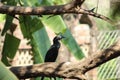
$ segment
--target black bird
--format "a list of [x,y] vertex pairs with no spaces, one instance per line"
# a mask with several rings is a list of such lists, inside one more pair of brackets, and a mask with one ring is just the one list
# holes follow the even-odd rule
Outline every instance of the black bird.
[[[53,44],[47,52],[45,58],[44,62],[55,62],[58,55],[59,47],[60,49],[60,44],[59,40],[64,39],[62,38],[66,38],[64,36],[60,35],[56,36],[53,40]],[[43,80],[45,78],[43,77],[40,79]],[[55,80],[55,77],[54,78]]]

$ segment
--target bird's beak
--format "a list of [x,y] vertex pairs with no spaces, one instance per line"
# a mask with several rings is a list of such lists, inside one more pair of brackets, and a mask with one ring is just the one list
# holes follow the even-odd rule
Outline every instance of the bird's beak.
[[67,37],[62,36],[61,39],[65,38]]
[[66,37],[64,36],[62,36],[62,39]]
[[62,35],[58,35],[57,38],[58,36],[58,40],[60,40],[64,38],[66,38]]

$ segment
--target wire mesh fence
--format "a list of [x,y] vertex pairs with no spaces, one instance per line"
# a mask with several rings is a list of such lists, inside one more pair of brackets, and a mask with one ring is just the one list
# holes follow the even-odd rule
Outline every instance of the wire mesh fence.
[[19,49],[17,52],[15,57],[13,61],[12,62],[12,66],[15,66],[13,65],[18,66],[32,65],[33,63],[33,57],[31,49]]
[[[120,67],[119,69],[120,62],[119,64],[120,60],[120,57],[113,59],[109,61],[106,63],[105,63],[99,67],[98,68],[98,73],[97,71],[98,75],[97,76],[98,80],[112,80],[110,79],[115,80],[119,78],[120,78]],[[109,47],[119,39],[120,35],[120,30],[116,30],[112,31],[100,31],[98,36],[97,37],[97,41],[98,43],[97,44],[98,50],[102,50],[108,48]]]

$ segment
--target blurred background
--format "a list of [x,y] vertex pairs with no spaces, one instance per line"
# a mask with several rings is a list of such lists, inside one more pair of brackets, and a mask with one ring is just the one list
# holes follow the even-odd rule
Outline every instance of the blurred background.
[[[66,37],[65,39],[61,41],[61,47],[59,51],[59,55],[57,58],[56,62],[76,62],[85,59],[93,54],[97,53],[99,51],[107,48],[117,41],[120,37],[119,22],[120,16],[120,1],[118,0],[86,0],[84,4],[82,6],[83,9],[90,10],[94,8],[95,8],[94,12],[101,14],[108,17],[117,23],[117,25],[114,25],[107,22],[98,18],[93,17],[85,14],[67,14],[57,15],[50,17],[52,15],[42,15],[42,17],[37,16],[33,15],[10,15],[0,14],[0,34],[1,32],[0,41],[0,53],[1,53],[0,57],[2,62],[7,66],[23,66],[41,63],[43,63],[45,55],[50,46],[53,42],[52,41],[55,36],[60,33],[61,33]],[[119,80],[120,76],[119,77],[120,73],[119,64],[120,59],[118,56],[118,58],[111,60],[95,69],[92,70],[86,73],[86,77],[90,80]],[[65,4],[71,1],[72,0],[9,0],[1,0],[1,2],[8,5],[21,6],[27,6],[38,7],[36,6],[56,5]],[[40,78],[35,78],[30,80],[35,80],[39,79],[40,80]],[[59,77],[58,80],[60,80]]]

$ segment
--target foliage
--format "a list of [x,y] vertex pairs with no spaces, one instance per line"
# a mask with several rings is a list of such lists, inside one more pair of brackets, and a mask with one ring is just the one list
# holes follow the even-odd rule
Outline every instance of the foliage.
[[4,64],[0,61],[0,74],[1,72],[0,76],[0,80],[18,80],[16,76],[12,74],[13,73],[9,71]]
[[7,58],[13,59],[16,53],[16,52],[18,49],[20,42],[21,41],[17,38],[9,34],[6,34],[5,38],[4,47],[3,45],[2,57],[3,55],[2,60],[5,65],[11,65],[8,63],[8,59]]

